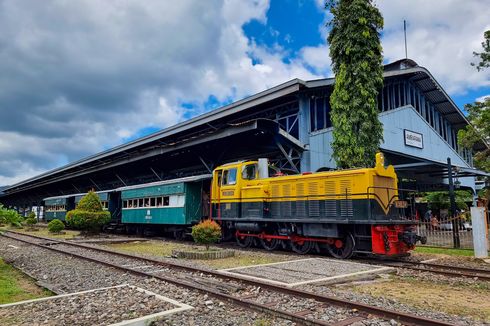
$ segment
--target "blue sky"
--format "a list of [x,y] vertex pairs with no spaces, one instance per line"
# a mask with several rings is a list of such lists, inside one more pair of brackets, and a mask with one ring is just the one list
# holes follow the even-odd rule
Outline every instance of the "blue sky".
[[[30,0],[8,1],[0,0],[0,72],[0,185],[11,184],[70,162],[154,132],[295,78],[307,80],[332,76],[324,26],[328,16],[323,7],[323,0],[221,0],[172,2],[156,0],[133,1],[87,0],[64,2],[53,0],[38,1]],[[376,0],[385,21],[382,42],[386,63],[403,58],[403,19],[407,20],[409,57],[428,69],[460,107],[490,93],[490,70],[478,73],[470,64],[473,59],[472,52],[480,49],[484,31],[490,29],[488,0],[438,0]]]

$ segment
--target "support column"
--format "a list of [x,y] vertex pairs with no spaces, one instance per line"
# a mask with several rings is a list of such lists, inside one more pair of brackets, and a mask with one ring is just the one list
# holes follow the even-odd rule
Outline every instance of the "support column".
[[448,156],[447,160],[448,176],[449,187],[450,209],[450,217],[452,221],[453,235],[453,244],[454,248],[460,248],[459,228],[459,224],[456,218],[456,206],[453,180],[451,160]]
[[306,172],[311,170],[310,158],[309,143],[310,121],[309,99],[306,94],[299,94],[298,98],[299,100],[298,126],[299,128],[299,139],[301,143],[306,145],[305,151],[301,154],[300,172]]

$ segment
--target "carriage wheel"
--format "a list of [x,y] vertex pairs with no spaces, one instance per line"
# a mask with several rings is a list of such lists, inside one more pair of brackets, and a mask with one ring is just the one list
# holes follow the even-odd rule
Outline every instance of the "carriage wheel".
[[237,243],[240,247],[245,248],[252,246],[252,245],[254,242],[254,241],[253,237],[247,236],[242,236],[244,237],[238,236],[236,238]]
[[327,249],[330,255],[331,255],[335,258],[342,259],[346,259],[352,256],[354,252],[355,242],[354,238],[350,232],[344,238],[340,239],[336,239],[333,244],[328,244]]
[[299,242],[290,241],[291,248],[295,253],[302,254],[306,254],[312,249],[315,247],[313,242],[311,241],[297,241]]
[[185,239],[185,234],[184,230],[175,230],[173,233],[174,238],[177,240],[181,241]]
[[[263,248],[269,251],[276,250],[281,243],[281,240],[274,238],[270,239],[260,239],[260,242]],[[275,236],[275,233],[274,234]]]

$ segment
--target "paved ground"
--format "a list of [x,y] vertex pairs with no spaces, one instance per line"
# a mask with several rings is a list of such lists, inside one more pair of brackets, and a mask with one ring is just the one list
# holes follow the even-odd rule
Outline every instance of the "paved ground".
[[222,270],[227,273],[237,274],[253,278],[257,278],[271,282],[287,286],[297,286],[312,283],[346,279],[352,277],[370,274],[384,273],[389,271],[391,268],[339,260],[322,258],[310,258],[304,259],[253,266],[234,268]]

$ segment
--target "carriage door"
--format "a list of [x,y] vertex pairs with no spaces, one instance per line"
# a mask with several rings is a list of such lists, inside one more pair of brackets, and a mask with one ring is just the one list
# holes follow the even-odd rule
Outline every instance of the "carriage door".
[[240,195],[238,177],[238,167],[231,167],[223,169],[220,192],[220,206],[221,218],[228,218],[232,219],[239,218],[240,216],[241,205],[240,200]]

